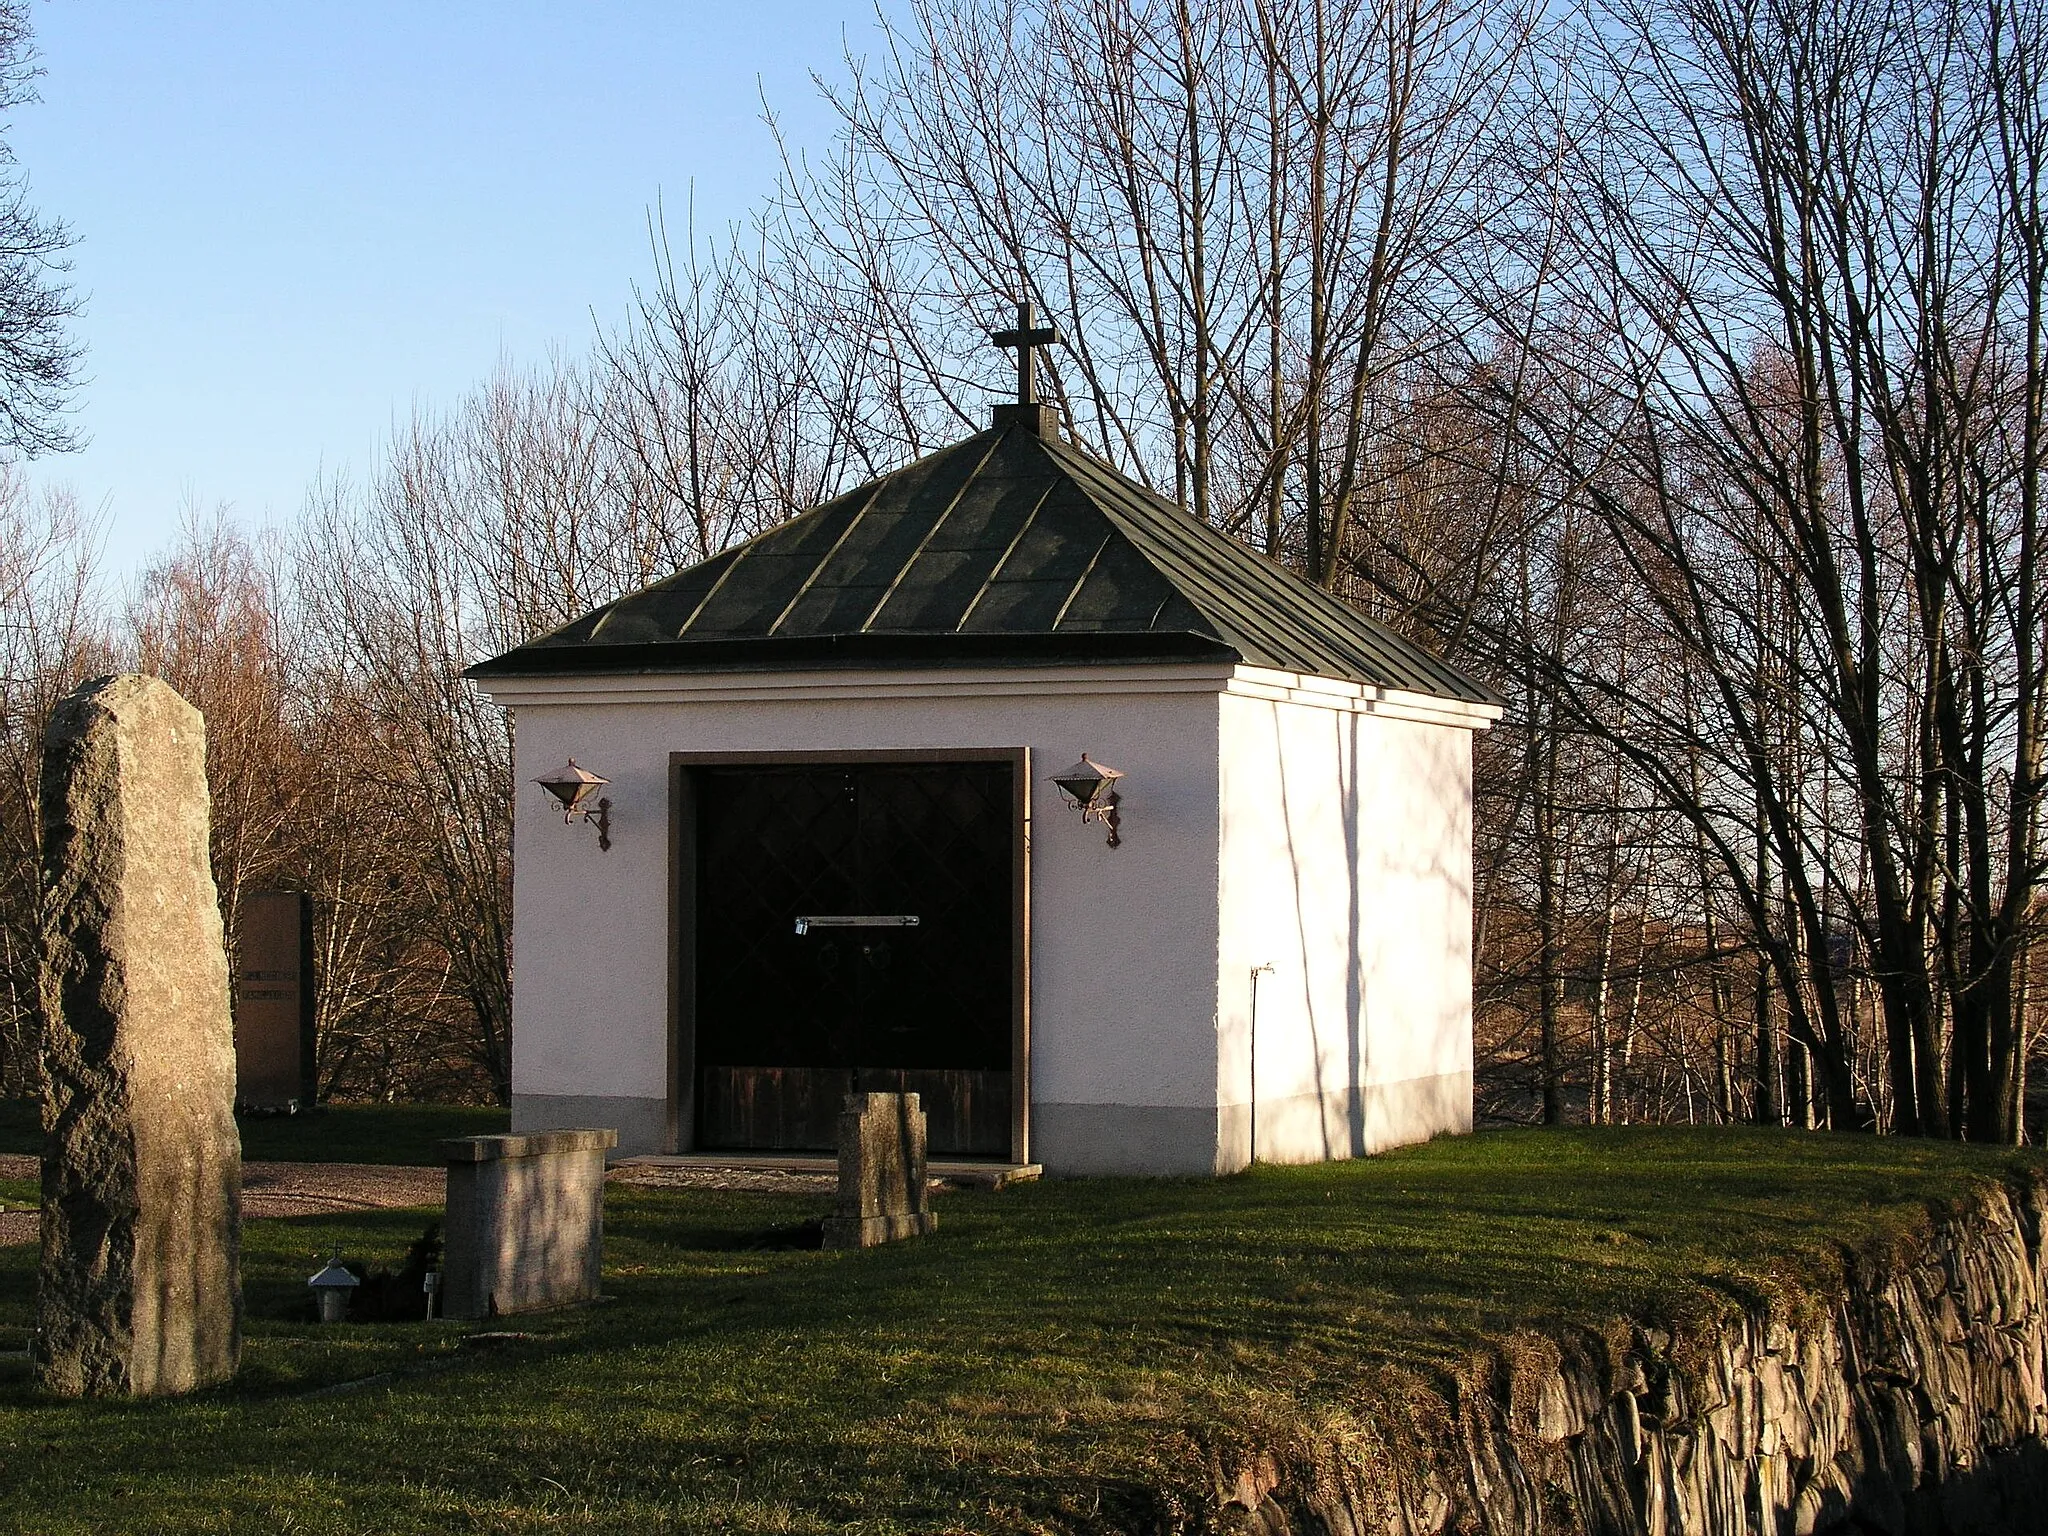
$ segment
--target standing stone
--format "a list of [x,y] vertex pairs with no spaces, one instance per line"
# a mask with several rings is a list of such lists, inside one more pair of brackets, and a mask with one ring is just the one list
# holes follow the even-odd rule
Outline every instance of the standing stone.
[[48,726],[41,780],[45,954],[42,981],[45,1146],[36,1368],[45,1389],[69,1396],[177,1393],[228,1379],[237,1367],[240,1340],[239,1225],[240,1145],[233,1117],[235,1060],[223,929],[210,864],[203,722],[199,712],[159,679],[124,674],[90,681],[60,703]]
[[917,1093],[855,1093],[846,1095],[840,1120],[838,1154],[839,1189],[837,1211],[823,1222],[823,1245],[827,1248],[865,1247],[932,1232],[938,1223],[929,1206],[926,1145],[926,1118]]

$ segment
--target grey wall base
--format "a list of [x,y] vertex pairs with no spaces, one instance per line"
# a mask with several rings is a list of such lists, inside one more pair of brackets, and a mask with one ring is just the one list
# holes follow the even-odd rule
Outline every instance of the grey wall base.
[[1363,1092],[1363,1143],[1360,1151],[1372,1153],[1448,1134],[1469,1134],[1474,1126],[1473,1073],[1469,1070],[1395,1082],[1368,1084]]
[[514,1092],[512,1103],[512,1130],[516,1134],[590,1126],[614,1127],[618,1132],[618,1155],[658,1154],[668,1152],[668,1108],[665,1098],[522,1094]]
[[[1443,1135],[1469,1133],[1473,1125],[1471,1073],[1464,1072],[1367,1085],[1361,1090],[1325,1098],[1313,1094],[1259,1102],[1256,1125],[1258,1162],[1301,1163],[1365,1156]],[[1227,1110],[1224,1146],[1235,1151],[1229,1165],[1241,1168],[1249,1159],[1254,1125],[1242,1105]]]
[[[1246,1106],[1196,1107],[1038,1102],[1032,1105],[1032,1156],[1051,1176],[1138,1175],[1208,1176],[1238,1170],[1248,1161],[1251,1125]],[[1318,1108],[1329,1128],[1329,1158],[1364,1155],[1440,1135],[1468,1133],[1472,1127],[1472,1077],[1469,1071],[1368,1086],[1361,1092]],[[515,1134],[591,1125],[617,1126],[620,1155],[667,1152],[667,1102],[660,1098],[514,1094],[511,1114]],[[1268,1101],[1259,1108],[1269,1124],[1280,1124],[1297,1105],[1294,1101]],[[1272,1158],[1275,1152],[1262,1135],[1261,1158]]]
[[[1120,1104],[1052,1103],[1038,1101],[1031,1106],[1031,1156],[1052,1176],[1149,1175],[1206,1176],[1229,1170],[1220,1158],[1222,1118],[1233,1112],[1216,1108]],[[1243,1139],[1241,1131],[1227,1143],[1233,1146]]]
[[[1193,1107],[1038,1102],[1032,1105],[1032,1156],[1052,1176],[1147,1175],[1211,1176],[1244,1168],[1250,1159],[1253,1118],[1247,1106]],[[1261,1161],[1305,1162],[1366,1155],[1442,1135],[1469,1133],[1473,1124],[1471,1072],[1375,1084],[1325,1102],[1312,1095],[1259,1103]],[[1275,1146],[1271,1126],[1321,1124],[1320,1144]]]

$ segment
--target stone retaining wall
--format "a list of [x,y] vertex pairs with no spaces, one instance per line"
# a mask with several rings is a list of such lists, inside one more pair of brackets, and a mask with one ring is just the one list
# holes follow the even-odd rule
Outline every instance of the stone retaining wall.
[[1903,1251],[1852,1258],[1845,1295],[1791,1320],[1758,1306],[1707,1337],[1678,1342],[1656,1328],[1618,1326],[1611,1335],[1526,1339],[1434,1414],[1421,1410],[1399,1437],[1301,1435],[1299,1444],[1211,1456],[1211,1528],[1259,1531],[1269,1536],[1479,1536],[1527,1536],[1555,1532],[1653,1536],[1875,1532],[2005,1536],[2048,1530],[2048,1320],[2041,1234],[2048,1193],[2039,1183],[2017,1190],[1986,1187]]

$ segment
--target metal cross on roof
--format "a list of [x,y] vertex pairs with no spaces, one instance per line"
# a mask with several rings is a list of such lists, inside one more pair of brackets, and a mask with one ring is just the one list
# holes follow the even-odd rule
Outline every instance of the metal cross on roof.
[[1017,374],[1018,388],[1017,403],[1026,407],[1039,404],[1036,382],[1035,349],[1060,343],[1063,339],[1054,327],[1036,327],[1035,305],[1027,300],[1017,304],[1015,329],[989,332],[992,343],[1001,348],[1013,348],[1018,352]]

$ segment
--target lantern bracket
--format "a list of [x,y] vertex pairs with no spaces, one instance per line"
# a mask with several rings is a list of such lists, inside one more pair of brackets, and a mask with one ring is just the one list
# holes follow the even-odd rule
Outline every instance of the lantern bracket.
[[609,831],[609,814],[613,801],[600,795],[593,804],[587,803],[592,794],[609,784],[609,780],[580,767],[572,758],[563,768],[534,780],[558,802],[564,814],[565,824],[581,820],[597,827],[600,851],[608,851],[611,846]]
[[1063,772],[1052,776],[1052,780],[1071,806],[1079,810],[1084,824],[1091,820],[1100,822],[1108,830],[1107,847],[1120,848],[1121,797],[1115,785],[1126,776],[1122,771],[1094,762],[1084,751],[1078,763]]

